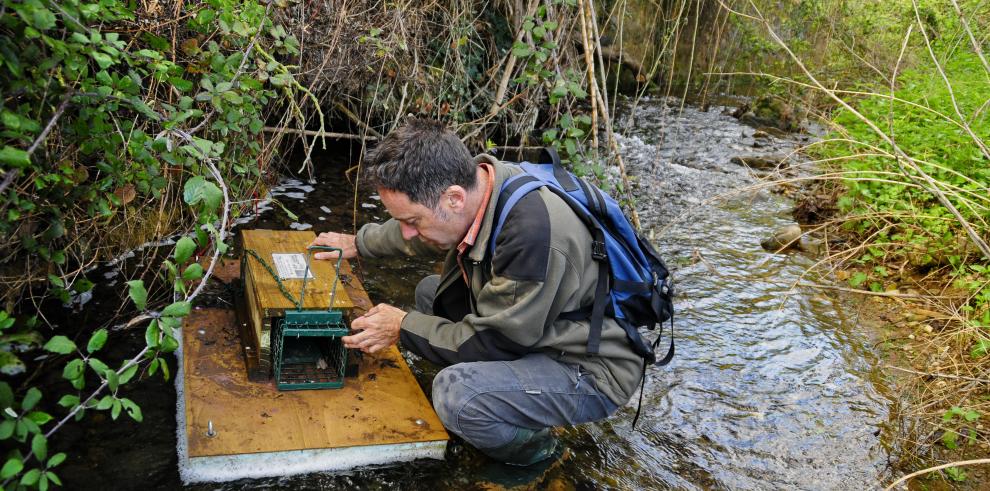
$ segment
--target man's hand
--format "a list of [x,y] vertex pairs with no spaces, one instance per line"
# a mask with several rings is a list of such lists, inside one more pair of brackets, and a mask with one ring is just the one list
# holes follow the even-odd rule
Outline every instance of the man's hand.
[[361,331],[351,336],[344,336],[342,340],[346,348],[357,349],[367,353],[373,353],[397,343],[401,327],[401,323],[407,312],[387,304],[378,304],[373,307],[364,315],[352,321],[350,328]]
[[[356,243],[356,238],[354,235],[331,232],[321,233],[309,246],[316,245],[334,247],[342,249],[344,259],[350,259],[356,257],[358,254]],[[316,259],[336,259],[339,254],[335,251],[326,251],[324,252],[315,252],[312,256]]]

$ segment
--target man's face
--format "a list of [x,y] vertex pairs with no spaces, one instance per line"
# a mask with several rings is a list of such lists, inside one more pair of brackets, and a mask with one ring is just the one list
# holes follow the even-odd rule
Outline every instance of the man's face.
[[419,236],[422,241],[446,251],[457,246],[466,234],[470,224],[464,225],[459,212],[463,209],[456,201],[456,197],[452,198],[446,192],[441,197],[435,210],[418,203],[411,202],[405,193],[379,188],[379,194],[384,205],[393,218],[399,221],[404,239],[409,240],[415,237]]

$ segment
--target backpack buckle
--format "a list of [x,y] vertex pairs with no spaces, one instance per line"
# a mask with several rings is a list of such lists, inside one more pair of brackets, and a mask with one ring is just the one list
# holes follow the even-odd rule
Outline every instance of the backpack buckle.
[[665,295],[673,296],[673,281],[669,276],[665,278],[659,278],[654,271],[654,284],[657,291],[662,294]]
[[601,241],[592,241],[592,256],[594,260],[601,261],[607,259],[607,253],[605,243]]

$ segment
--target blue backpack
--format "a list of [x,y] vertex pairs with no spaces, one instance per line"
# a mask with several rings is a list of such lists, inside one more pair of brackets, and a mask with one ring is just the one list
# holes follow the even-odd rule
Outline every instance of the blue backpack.
[[[668,364],[674,355],[673,326],[673,286],[668,269],[651,244],[636,232],[615,200],[599,189],[564,169],[555,149],[545,148],[551,163],[536,164],[525,162],[517,164],[525,171],[506,180],[501,188],[495,211],[495,225],[490,241],[489,257],[493,257],[496,240],[512,207],[529,192],[544,187],[553,192],[569,205],[591,232],[593,241],[590,245],[594,259],[600,263],[594,303],[577,311],[564,313],[559,317],[570,320],[590,319],[590,331],[587,350],[590,355],[599,352],[602,324],[605,316],[613,317],[625,331],[631,348],[647,362],[660,366]],[[662,322],[671,320],[670,344],[666,355],[658,362],[655,352],[662,333]],[[639,331],[640,326],[652,330],[659,326],[661,330],[652,345],[645,340]]]

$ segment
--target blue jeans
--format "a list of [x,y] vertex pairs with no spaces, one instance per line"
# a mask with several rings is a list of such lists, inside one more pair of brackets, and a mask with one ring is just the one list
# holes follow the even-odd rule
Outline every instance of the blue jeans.
[[[596,389],[593,376],[574,365],[559,362],[546,353],[532,353],[511,361],[485,361],[460,363],[449,366],[439,372],[433,382],[433,405],[445,427],[482,451],[498,449],[512,441],[519,429],[538,430],[554,426],[574,425],[603,419],[616,411],[617,407],[611,400]],[[430,314],[439,277],[434,275],[421,281],[416,290],[417,310]]]

